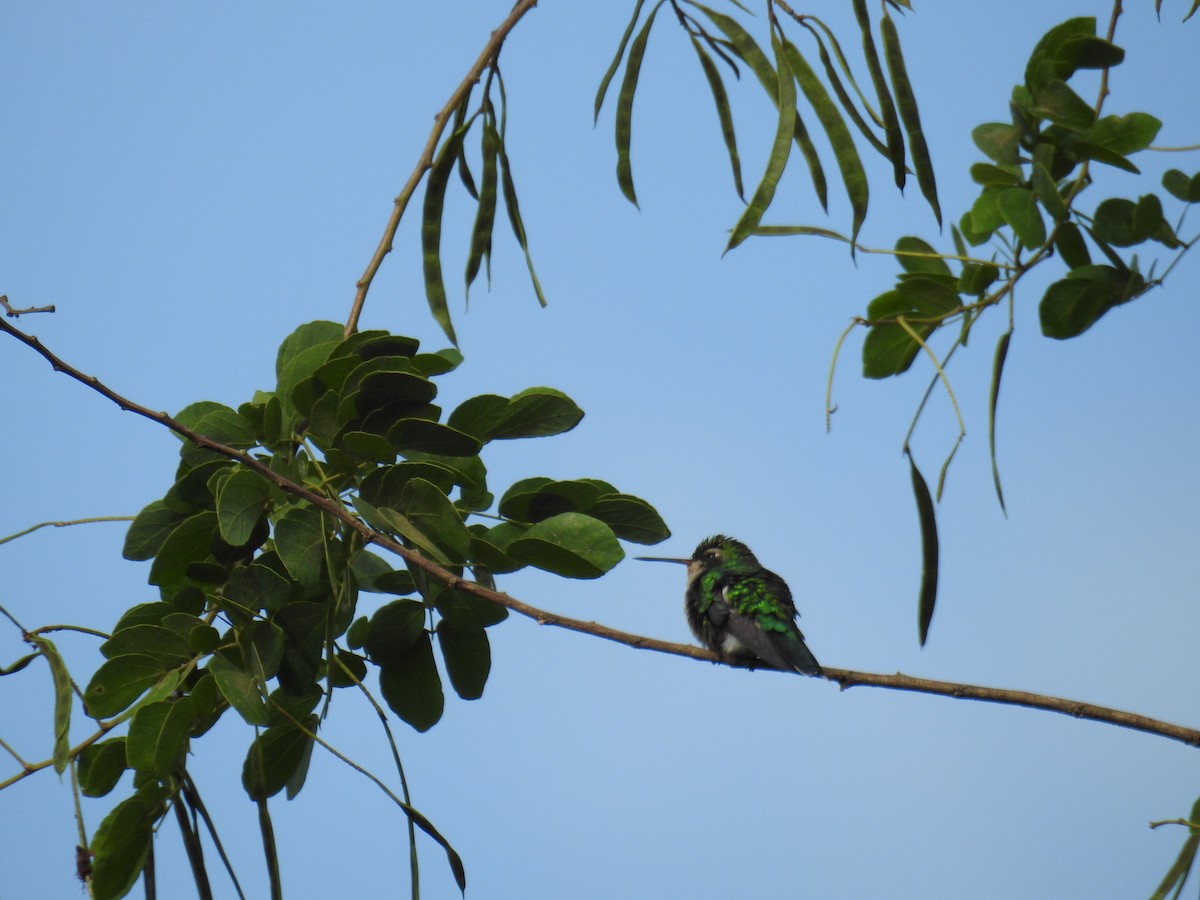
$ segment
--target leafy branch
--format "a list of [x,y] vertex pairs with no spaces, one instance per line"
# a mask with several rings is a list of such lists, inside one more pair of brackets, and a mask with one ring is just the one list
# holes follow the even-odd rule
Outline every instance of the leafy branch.
[[[92,376],[83,374],[52,353],[35,338],[1,321],[0,328],[43,356],[54,368],[105,396],[126,411],[133,412],[171,430],[191,442],[247,466],[282,489],[322,509],[360,535],[362,539],[402,558],[407,564],[452,588],[498,605],[542,624],[587,634],[633,647],[734,667],[751,668],[755,666],[733,661],[702,648],[620,631],[595,622],[584,621],[544,610],[480,583],[465,579],[367,524],[339,503],[268,468],[243,450],[227,446],[184,425],[164,413],[157,413],[116,393]],[[843,688],[867,686],[1035,708],[1137,730],[1200,747],[1200,731],[1135,714],[1078,701],[1027,692],[918,678],[898,673],[890,675],[824,667],[825,676]],[[35,764],[26,768],[38,769],[46,764]],[[71,750],[76,755],[83,746]]]

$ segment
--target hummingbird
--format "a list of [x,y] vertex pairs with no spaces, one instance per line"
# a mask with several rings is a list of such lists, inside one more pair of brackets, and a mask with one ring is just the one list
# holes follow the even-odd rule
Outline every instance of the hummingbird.
[[701,541],[690,558],[636,557],[641,560],[686,564],[688,578],[685,596],[685,610],[691,630],[706,648],[728,657],[758,659],[778,669],[810,675],[822,675],[821,667],[807,646],[795,620],[798,615],[789,587],[780,576],[762,566],[752,551],[744,543],[725,535],[716,535]]

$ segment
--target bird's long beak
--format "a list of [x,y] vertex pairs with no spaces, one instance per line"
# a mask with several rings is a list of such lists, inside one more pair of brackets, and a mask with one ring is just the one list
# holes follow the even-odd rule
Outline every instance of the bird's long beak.
[[689,565],[692,561],[691,559],[677,558],[651,557],[638,556],[633,558],[642,561],[657,561]]

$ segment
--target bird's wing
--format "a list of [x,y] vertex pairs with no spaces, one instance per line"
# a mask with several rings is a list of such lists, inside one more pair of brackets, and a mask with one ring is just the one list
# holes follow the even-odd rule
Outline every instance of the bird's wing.
[[726,623],[729,632],[753,655],[777,668],[788,671],[796,671],[810,675],[820,674],[822,670],[818,662],[807,647],[799,630],[793,626],[785,631],[766,631],[755,618],[731,612]]

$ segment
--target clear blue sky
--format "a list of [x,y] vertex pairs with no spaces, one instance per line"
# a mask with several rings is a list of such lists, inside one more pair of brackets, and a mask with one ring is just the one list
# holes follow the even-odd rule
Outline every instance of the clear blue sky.
[[[551,306],[538,310],[514,242],[498,236],[492,293],[476,292],[466,313],[456,286],[473,211],[460,190],[450,200],[445,255],[465,365],[441,386],[446,401],[546,384],[568,392],[588,414],[570,435],[488,448],[493,485],[532,475],[604,478],[658,506],[675,535],[660,551],[682,556],[713,531],[738,535],[793,586],[811,648],[827,666],[912,674],[1061,695],[1195,725],[1200,573],[1197,260],[1185,259],[1166,287],[1114,312],[1078,341],[1051,343],[1037,330],[1037,286],[1022,287],[1001,401],[999,447],[1009,518],[995,504],[987,452],[986,392],[999,320],[982,323],[951,371],[969,428],[939,509],[944,565],[939,608],[926,649],[916,646],[917,525],[901,440],[927,376],[864,383],[853,336],[838,370],[834,432],[824,434],[824,382],[837,333],[894,279],[894,263],[814,241],[761,239],[720,258],[738,209],[706,84],[666,10],[652,36],[635,114],[634,162],[641,212],[618,193],[610,106],[592,130],[591,101],[633,4],[542,3],[519,27],[504,52],[512,159],[532,250]],[[1200,788],[1198,751],[1137,733],[1055,715],[724,669],[512,620],[491,631],[495,666],[482,701],[449,700],[444,720],[426,735],[397,728],[414,800],[463,854],[472,898],[967,897],[1147,896],[1183,842],[1181,829],[1148,830],[1148,821],[1186,815]],[[455,4],[7,4],[0,13],[0,242],[4,291],[18,307],[56,303],[58,313],[17,322],[78,367],[151,408],[175,411],[200,398],[236,405],[272,383],[275,347],[300,322],[345,318],[355,286],[439,108],[508,6],[471,0]],[[176,439],[64,378],[10,339],[0,343],[5,465],[0,536],[44,520],[133,513],[166,490],[176,464]],[[1007,117],[1007,97],[1040,33],[1071,15],[1108,15],[1102,2],[923,5],[899,23],[951,221],[970,203],[971,126]],[[407,895],[404,820],[370,784],[319,750],[300,798],[272,801],[287,897]],[[127,606],[153,598],[145,565],[120,560],[123,525],[48,529],[0,548],[0,602],[29,627],[67,621],[108,629]],[[1129,62],[1114,73],[1112,111],[1148,110],[1166,121],[1159,144],[1198,143],[1196,22],[1179,25],[1188,3],[1138,0],[1120,22]],[[0,898],[72,897],[75,834],[70,789],[45,772],[0,794]],[[665,639],[687,640],[680,570],[628,562],[597,582],[567,582],[536,571],[502,580],[502,588],[536,606]],[[252,897],[266,891],[254,809],[239,786],[246,731],[230,718],[196,744],[190,766]],[[363,323],[444,344],[425,310],[415,214],[373,286]],[[49,677],[40,664],[0,682],[0,736],[33,760],[50,754]],[[899,202],[876,164],[864,244],[889,247],[901,233],[940,239],[914,188]],[[323,736],[377,774],[391,772],[387,749],[370,709],[341,696]],[[750,79],[733,88],[747,180],[760,173],[773,127],[768,104]],[[845,229],[848,215],[835,187],[830,218],[820,214],[798,169],[786,176],[769,219]],[[940,394],[913,445],[932,479],[956,432]],[[160,896],[191,895],[173,824],[158,840]],[[439,850],[422,844],[423,897],[458,896]],[[64,634],[58,640],[83,681],[97,657],[93,640]],[[1198,168],[1195,155],[1143,156],[1146,172]],[[1154,186],[1111,174],[1090,196],[1140,193]],[[23,654],[14,630],[0,627],[0,663]],[[94,830],[109,801],[89,801],[84,816]]]

